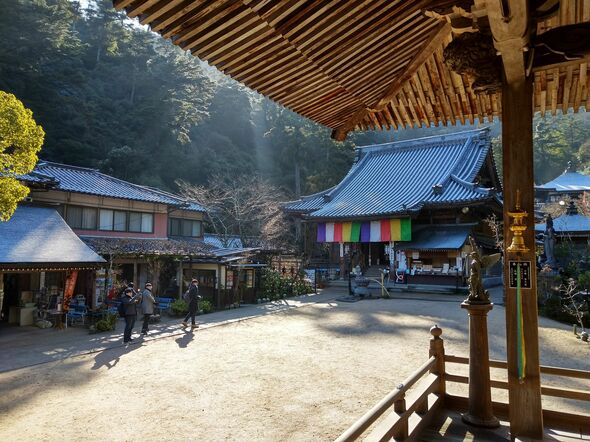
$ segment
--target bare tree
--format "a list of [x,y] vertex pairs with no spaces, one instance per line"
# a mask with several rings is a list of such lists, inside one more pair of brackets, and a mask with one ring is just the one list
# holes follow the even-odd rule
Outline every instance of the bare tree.
[[581,292],[577,291],[576,281],[573,278],[568,280],[568,284],[561,287],[562,295],[562,310],[574,318],[579,326],[581,331],[584,332],[584,321],[583,321],[585,314],[584,309],[585,303]]
[[290,226],[280,207],[280,201],[286,200],[279,190],[264,180],[257,176],[226,177],[217,175],[210,182],[216,184],[209,187],[195,186],[182,181],[177,182],[184,196],[201,204],[206,210],[209,224],[214,232],[219,236],[226,247],[230,244],[232,237],[239,237],[244,247],[259,245],[258,241],[267,244],[281,245],[290,241]]

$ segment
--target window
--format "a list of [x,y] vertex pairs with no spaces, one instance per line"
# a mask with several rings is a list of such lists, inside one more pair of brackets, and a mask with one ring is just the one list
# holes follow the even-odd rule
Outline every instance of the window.
[[132,232],[153,233],[153,214],[149,213],[129,212],[129,231]]
[[170,236],[201,237],[202,226],[201,221],[195,220],[191,220],[171,218],[169,225],[169,232]]
[[126,231],[127,229],[127,212],[115,211],[114,210],[114,215],[113,230],[116,231]]
[[109,209],[100,209],[100,216],[99,230],[116,231],[127,231],[127,212],[111,210]]
[[76,206],[68,206],[66,212],[66,221],[70,227],[77,229],[83,229],[92,230],[96,229],[97,213],[96,208],[88,208]]
[[99,230],[113,230],[113,210],[102,209],[100,210],[99,221],[100,219],[99,226]]
[[153,214],[143,213],[141,215],[142,224],[141,225],[141,231],[145,233],[149,233],[153,232]]
[[134,232],[140,232],[141,230],[141,213],[137,212],[130,212],[129,215],[129,231]]
[[181,221],[183,220],[170,218],[170,225],[169,234],[172,236],[181,236]]

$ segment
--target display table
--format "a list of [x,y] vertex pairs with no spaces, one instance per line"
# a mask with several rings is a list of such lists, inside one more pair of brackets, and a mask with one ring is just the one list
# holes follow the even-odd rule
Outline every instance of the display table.
[[17,324],[20,326],[34,325],[34,312],[36,309],[36,307],[16,307],[14,306],[9,308],[9,324]]

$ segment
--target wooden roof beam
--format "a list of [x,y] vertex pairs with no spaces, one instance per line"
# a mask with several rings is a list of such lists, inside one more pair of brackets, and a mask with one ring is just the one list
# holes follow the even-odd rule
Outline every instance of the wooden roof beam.
[[393,81],[388,87],[382,98],[375,104],[374,109],[364,108],[360,109],[342,126],[336,129],[332,133],[332,138],[338,141],[344,141],[348,133],[354,129],[372,111],[379,111],[389,104],[392,100],[403,87],[405,82],[411,78],[430,56],[431,57],[451,31],[451,27],[449,23],[445,23],[433,32],[428,42],[416,55],[407,66],[404,73]]

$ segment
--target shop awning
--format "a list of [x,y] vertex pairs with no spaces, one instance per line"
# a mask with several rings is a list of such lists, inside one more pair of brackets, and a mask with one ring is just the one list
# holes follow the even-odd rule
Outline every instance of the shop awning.
[[461,249],[466,242],[473,226],[471,223],[467,225],[439,226],[434,225],[422,226],[415,226],[413,233],[414,237],[413,241],[407,242],[396,243],[396,250],[433,250],[444,251]]
[[55,209],[42,207],[20,206],[8,222],[0,222],[0,269],[8,269],[17,270],[35,268],[59,269],[80,268],[89,268],[105,262],[102,258],[78,238]]

